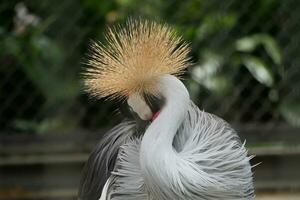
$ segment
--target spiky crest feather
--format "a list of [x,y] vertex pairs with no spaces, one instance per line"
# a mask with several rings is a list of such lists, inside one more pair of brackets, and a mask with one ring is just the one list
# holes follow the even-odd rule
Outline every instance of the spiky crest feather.
[[99,97],[122,98],[127,97],[133,93],[145,93],[156,94],[156,82],[160,76],[165,74],[180,75],[183,71],[191,63],[188,57],[189,49],[187,43],[183,42],[181,37],[177,36],[174,30],[167,25],[145,20],[137,20],[131,19],[126,22],[125,26],[119,26],[108,29],[108,33],[105,35],[106,41],[106,45],[99,42],[94,42],[91,46],[91,53],[87,65],[88,65],[84,73],[86,79],[84,80],[86,90],[94,96]]

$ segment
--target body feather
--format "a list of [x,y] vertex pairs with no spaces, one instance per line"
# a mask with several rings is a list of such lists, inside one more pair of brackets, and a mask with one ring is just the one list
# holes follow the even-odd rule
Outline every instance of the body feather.
[[136,126],[135,122],[128,121],[124,121],[113,128],[104,135],[100,142],[96,145],[83,169],[82,176],[79,186],[78,195],[78,200],[98,200],[101,194],[103,188],[107,180],[111,174],[111,172],[114,168],[119,149],[119,147],[128,141],[132,135],[136,134]]
[[[96,97],[126,98],[127,102],[134,95],[150,94],[163,99],[164,103],[160,108],[158,117],[154,119],[142,134],[136,134],[136,125],[129,122],[123,122],[108,133],[92,154],[85,168],[79,194],[81,200],[86,199],[93,200],[99,198],[103,187],[105,185],[101,199],[113,200],[219,200],[250,200],[254,198],[254,193],[251,168],[247,151],[234,130],[223,120],[211,114],[201,111],[191,101],[187,90],[181,81],[176,78],[190,64],[188,56],[189,48],[168,26],[145,20],[129,20],[126,26],[109,30],[106,36],[107,44],[94,43],[85,73],[85,82],[86,90]],[[133,111],[142,112],[147,108],[146,102],[138,102],[144,99],[139,97],[135,104],[143,105],[142,109],[136,109]],[[131,108],[137,108],[134,103]]]
[[[251,167],[249,163],[250,157],[247,156],[247,151],[234,130],[225,121],[214,115],[201,111],[191,102],[185,118],[176,135],[173,142],[174,149],[182,160],[180,167],[176,166],[167,166],[171,174],[176,174],[171,182],[167,177],[161,177],[161,179],[152,184],[162,184],[154,186],[161,189],[157,191],[149,190],[152,186],[144,179],[145,175],[140,166],[140,147],[142,138],[134,136],[121,146],[118,156],[115,169],[112,174],[114,180],[109,189],[109,200],[144,200],[148,199],[159,200],[175,199],[190,200],[215,200],[220,199],[231,200],[254,199],[254,188],[253,188]],[[168,186],[173,192],[169,193],[166,198],[162,193],[166,189],[165,180],[169,181]]]

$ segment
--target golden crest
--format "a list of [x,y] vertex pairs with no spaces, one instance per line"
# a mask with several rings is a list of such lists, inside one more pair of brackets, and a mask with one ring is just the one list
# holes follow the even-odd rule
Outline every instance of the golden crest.
[[105,44],[98,42],[94,42],[91,46],[91,53],[87,62],[87,67],[83,74],[85,77],[84,83],[87,91],[97,97],[123,98],[128,96],[133,93],[148,93],[155,94],[157,81],[160,76],[165,74],[180,75],[186,67],[190,65],[190,60],[188,56],[189,50],[187,43],[183,42],[182,38],[176,35],[175,31],[166,25],[146,20],[137,20],[129,19],[124,26],[119,26],[109,29],[105,36],[106,40]]

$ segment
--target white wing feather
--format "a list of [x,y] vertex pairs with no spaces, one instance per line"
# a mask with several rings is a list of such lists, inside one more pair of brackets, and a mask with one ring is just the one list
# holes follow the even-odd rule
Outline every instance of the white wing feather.
[[[254,192],[251,168],[249,161],[252,158],[247,156],[247,151],[234,130],[223,120],[211,114],[201,111],[191,102],[185,119],[174,139],[173,146],[184,162],[181,166],[179,173],[182,172],[182,176],[177,176],[173,177],[178,187],[174,188],[176,196],[169,197],[169,199],[195,200],[200,199],[214,200],[223,199],[229,200],[254,199]],[[139,157],[139,152],[141,141],[141,137],[132,137],[128,142],[121,147],[113,174],[113,181],[109,189],[110,199],[115,200],[142,200],[151,199],[162,200],[166,199],[164,195],[156,194],[152,194],[144,180],[144,175],[140,168]],[[164,182],[166,177],[161,177],[161,182]],[[164,192],[164,187],[159,189]],[[170,166],[170,172],[174,168]]]

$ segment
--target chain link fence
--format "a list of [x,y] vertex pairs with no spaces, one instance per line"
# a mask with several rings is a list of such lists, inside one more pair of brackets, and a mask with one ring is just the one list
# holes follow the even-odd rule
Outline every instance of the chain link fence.
[[299,137],[300,115],[300,32],[300,0],[279,0],[229,0],[225,1],[213,0],[148,0],[144,1],[132,0],[64,0],[22,1],[12,0],[0,2],[0,178],[0,199],[75,199],[81,168],[92,148],[99,139],[103,128],[111,127],[123,118],[119,111],[120,103],[90,98],[83,90],[80,73],[91,40],[103,41],[103,37],[106,27],[119,23],[124,23],[128,16],[146,18],[164,22],[172,26],[192,47],[191,57],[194,63],[187,71],[184,77],[184,83],[190,92],[191,99],[202,109],[220,116],[230,122],[239,132],[242,138],[246,138],[250,153],[258,156],[252,160],[253,164],[263,162],[254,171],[256,191],[300,191],[299,174],[300,141]]
[[36,2],[29,1],[3,1],[0,5],[1,20],[0,30],[1,46],[0,61],[1,65],[0,76],[1,95],[0,100],[0,133],[15,132],[44,133],[53,132],[69,132],[80,129],[94,129],[113,124],[122,118],[118,113],[118,103],[111,103],[100,100],[90,99],[83,91],[80,80],[80,73],[84,56],[87,51],[90,40],[103,40],[103,33],[106,26],[124,22],[127,16],[141,16],[166,22],[175,28],[191,45],[193,49],[191,55],[195,64],[188,70],[185,82],[191,94],[192,99],[204,110],[214,113],[239,126],[249,125],[261,126],[273,128],[277,126],[300,126],[299,63],[299,30],[300,4],[297,0],[277,1],[273,0],[263,1],[239,1],[235,0],[223,1],[151,1],[141,2],[132,0],[104,1],[89,0],[85,1],[47,1]]

